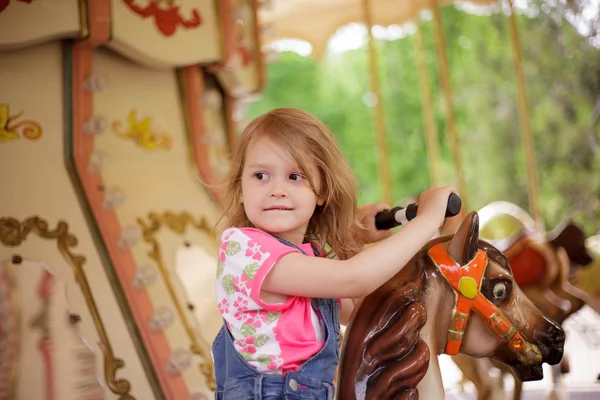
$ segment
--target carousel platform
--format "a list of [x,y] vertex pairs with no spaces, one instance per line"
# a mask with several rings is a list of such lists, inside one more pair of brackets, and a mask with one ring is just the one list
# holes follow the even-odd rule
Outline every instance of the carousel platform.
[[[561,376],[558,382],[553,382],[551,366],[544,365],[544,379],[540,381],[524,383],[522,400],[600,400],[600,337],[600,316],[589,307],[585,307],[572,316],[563,324],[566,334],[565,354],[568,356],[570,364],[570,372]],[[461,383],[461,373],[448,356],[440,356],[440,366],[445,386],[447,400],[477,400],[474,386],[471,382]],[[512,377],[504,377],[504,394],[500,387],[496,391],[494,400],[512,399],[512,393],[514,385]],[[499,380],[498,370],[491,370],[490,375]]]

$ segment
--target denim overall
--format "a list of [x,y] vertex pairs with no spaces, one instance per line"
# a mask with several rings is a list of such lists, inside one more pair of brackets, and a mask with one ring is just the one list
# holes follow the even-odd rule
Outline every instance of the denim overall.
[[[334,388],[333,381],[339,358],[340,345],[339,304],[335,299],[312,299],[320,313],[327,331],[325,345],[320,351],[307,361],[295,372],[287,372],[284,376],[277,374],[265,374],[257,371],[245,361],[235,348],[233,337],[224,324],[213,342],[212,349],[214,355],[219,355],[214,359],[217,388],[215,395],[215,400],[273,400],[278,399],[301,400],[334,400]],[[290,243],[278,238],[283,243],[294,247],[306,254],[303,250]]]

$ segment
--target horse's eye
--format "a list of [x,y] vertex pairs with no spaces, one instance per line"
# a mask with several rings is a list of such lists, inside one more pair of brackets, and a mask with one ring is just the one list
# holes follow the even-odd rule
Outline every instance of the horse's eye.
[[504,282],[499,282],[494,285],[492,291],[493,296],[494,300],[498,301],[502,301],[503,300],[507,297],[508,293],[508,285]]

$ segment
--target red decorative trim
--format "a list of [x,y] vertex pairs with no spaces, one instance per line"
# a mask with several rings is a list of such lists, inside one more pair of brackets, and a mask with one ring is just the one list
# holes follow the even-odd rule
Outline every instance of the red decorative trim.
[[141,7],[135,4],[135,0],[123,0],[123,3],[132,11],[143,18],[153,18],[158,29],[163,35],[168,37],[173,35],[179,26],[181,26],[188,29],[195,28],[201,25],[202,21],[199,11],[196,9],[192,9],[192,16],[188,19],[184,19],[180,14],[180,6],[173,6],[167,9],[164,9],[158,6],[156,1],[152,1],[145,7]]
[[224,69],[229,67],[232,61],[232,58],[235,52],[235,39],[233,34],[234,28],[232,17],[232,0],[223,0],[219,2],[220,8],[219,13],[221,21],[221,30],[223,37],[223,42],[224,58],[222,62],[215,65],[216,69]]
[[89,35],[85,42],[92,47],[96,47],[106,43],[110,40],[111,28],[111,10],[110,2],[106,0],[88,0],[87,4],[89,24]]
[[200,177],[209,187],[211,193],[216,202],[222,207],[224,206],[224,195],[214,186],[218,183],[215,179],[209,163],[204,139],[205,133],[204,110],[204,106],[201,101],[205,89],[203,73],[198,66],[190,66],[183,68],[182,72],[185,97],[185,104],[189,121],[191,140],[194,151],[195,164]]

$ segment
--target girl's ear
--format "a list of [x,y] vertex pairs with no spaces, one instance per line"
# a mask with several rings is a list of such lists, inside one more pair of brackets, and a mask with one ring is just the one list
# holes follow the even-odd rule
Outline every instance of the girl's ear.
[[319,206],[323,206],[325,202],[326,201],[322,198],[317,198],[317,205]]

